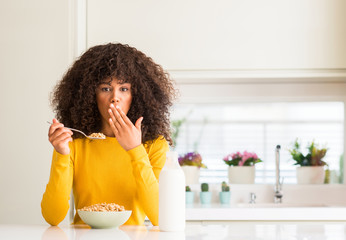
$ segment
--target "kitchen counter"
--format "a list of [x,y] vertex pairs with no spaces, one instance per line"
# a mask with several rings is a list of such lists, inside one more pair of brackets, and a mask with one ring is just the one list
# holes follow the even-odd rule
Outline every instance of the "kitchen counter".
[[118,229],[91,229],[86,225],[66,226],[52,227],[45,225],[8,225],[4,224],[0,225],[0,239],[7,240],[11,240],[24,239],[28,240],[35,239],[48,240],[52,239],[67,240],[109,239],[126,240],[182,240],[211,239],[215,240],[228,239],[240,239],[244,240],[263,239],[267,240],[276,239],[295,239],[342,240],[346,239],[346,227],[345,222],[225,222],[212,224],[194,223],[187,223],[185,232],[160,232],[158,227],[146,226],[122,226]]
[[[231,199],[229,205],[222,205],[219,200],[220,184],[210,184],[210,191],[212,194],[212,203],[209,205],[202,205],[199,198],[200,188],[200,184],[195,184],[190,186],[195,198],[193,205],[186,205],[186,219],[189,221],[266,221],[339,221],[346,221],[346,185],[340,184],[309,184],[305,185],[297,184],[283,184],[283,202],[275,205],[274,201],[274,186],[270,184],[236,184],[230,185],[231,189]],[[255,204],[249,204],[251,193],[256,195]]]
[[292,204],[252,204],[245,204],[242,206],[239,204],[235,207],[227,205],[215,204],[207,205],[196,204],[186,207],[186,220],[191,221],[241,221],[245,220],[250,221],[275,221],[273,220],[287,221],[346,221],[346,206],[327,206],[329,205],[322,206],[314,205],[307,207],[303,205],[299,206]]

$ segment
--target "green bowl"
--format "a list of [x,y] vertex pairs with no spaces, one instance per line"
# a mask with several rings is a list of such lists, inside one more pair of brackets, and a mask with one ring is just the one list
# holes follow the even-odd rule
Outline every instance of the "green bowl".
[[116,228],[123,224],[128,220],[131,215],[132,211],[109,212],[84,211],[78,210],[78,213],[81,218],[83,222],[87,224],[93,228]]

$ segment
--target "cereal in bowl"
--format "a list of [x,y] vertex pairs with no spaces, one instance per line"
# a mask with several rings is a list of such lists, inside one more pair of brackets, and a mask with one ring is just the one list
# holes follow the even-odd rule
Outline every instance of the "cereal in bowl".
[[125,211],[125,207],[114,203],[100,203],[85,207],[79,210],[83,211],[98,212],[116,212]]

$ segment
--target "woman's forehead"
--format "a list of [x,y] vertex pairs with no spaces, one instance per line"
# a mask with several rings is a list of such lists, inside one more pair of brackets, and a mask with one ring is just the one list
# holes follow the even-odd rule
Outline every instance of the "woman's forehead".
[[121,79],[120,79],[113,77],[109,77],[103,80],[101,80],[100,84],[109,84],[109,85],[114,82],[118,84],[129,83],[128,81]]

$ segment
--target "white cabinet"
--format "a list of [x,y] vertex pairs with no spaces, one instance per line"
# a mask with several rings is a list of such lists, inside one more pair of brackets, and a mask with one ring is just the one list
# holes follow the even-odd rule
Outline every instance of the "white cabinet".
[[107,42],[118,42],[127,43],[146,53],[167,70],[214,70],[247,69],[325,69],[346,68],[346,6],[346,2],[342,0],[329,1],[325,0],[286,0],[282,1],[272,0],[259,1],[255,0],[189,0],[163,1],[157,0],[141,1],[87,0],[87,47]]

